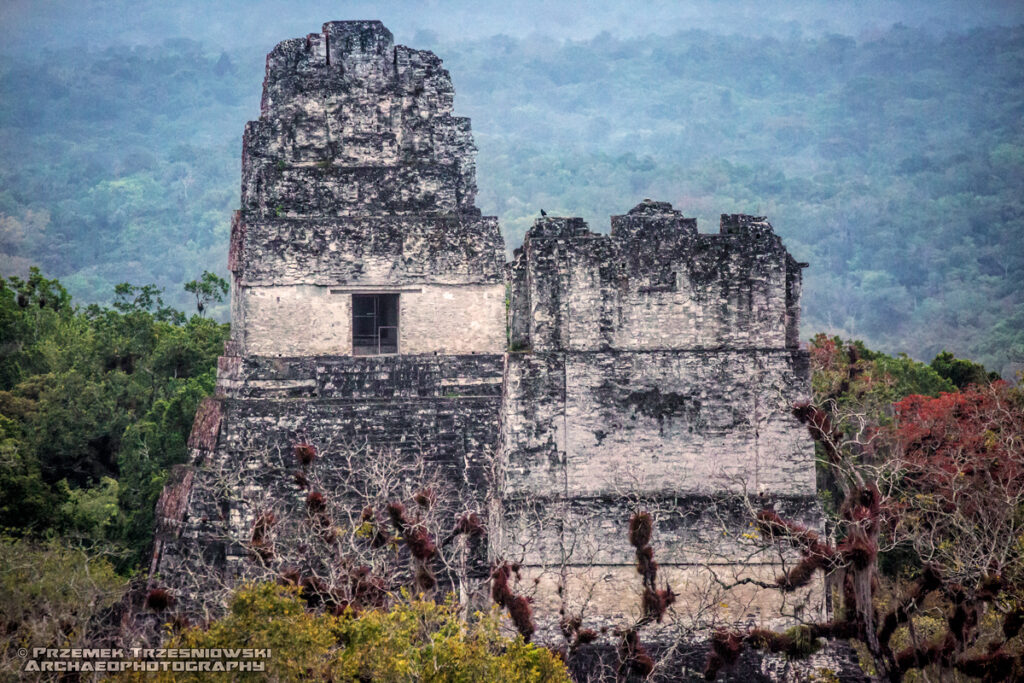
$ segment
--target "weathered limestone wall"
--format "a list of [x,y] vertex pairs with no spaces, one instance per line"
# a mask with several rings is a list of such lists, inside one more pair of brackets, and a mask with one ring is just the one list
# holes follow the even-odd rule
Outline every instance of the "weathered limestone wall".
[[541,218],[529,232],[522,250],[517,250],[513,276],[514,298],[513,346],[539,351],[776,349],[796,348],[798,342],[800,269],[764,218],[723,215],[720,234],[698,234],[695,219],[686,219],[666,203],[645,201],[623,216],[613,216],[610,237],[591,233],[581,218]]
[[[783,630],[793,625],[794,612],[810,620],[827,614],[825,587],[820,578],[791,593],[762,588],[749,580],[772,586],[781,572],[780,557],[774,550],[765,551],[751,521],[750,511],[737,499],[711,495],[660,495],[635,487],[625,474],[618,493],[601,496],[578,495],[504,499],[492,546],[522,567],[513,589],[531,598],[540,636],[557,642],[560,614],[582,614],[587,628],[614,630],[638,623],[642,615],[643,578],[637,573],[635,550],[629,543],[629,518],[639,508],[651,511],[655,522],[652,546],[658,567],[658,586],[669,585],[678,598],[664,624],[649,629],[647,639],[654,640],[673,631],[735,623]],[[781,497],[759,499],[790,519],[814,529],[821,526],[821,512],[814,497]],[[791,552],[786,561],[798,559]]]
[[[322,491],[335,519],[348,520],[360,510],[341,492],[367,474],[353,470],[347,456],[355,452],[357,466],[376,452],[394,462],[423,461],[465,494],[467,506],[484,505],[472,498],[484,490],[498,427],[502,370],[500,356],[407,356],[221,359],[217,397],[207,399],[200,408],[189,442],[193,463],[174,472],[157,508],[158,524],[151,573],[163,586],[169,586],[192,611],[216,606],[230,588],[248,577],[274,577],[289,568],[325,572],[314,559],[336,556],[338,549],[311,531],[305,500],[309,490],[296,484],[297,465],[293,450],[296,443],[315,444],[319,454],[307,473]],[[272,557],[257,558],[252,543],[257,518],[268,514],[274,518],[275,552]],[[454,578],[442,572],[438,579],[451,588]]]
[[813,455],[806,433],[787,409],[802,397],[800,382],[807,375],[806,358],[791,350],[604,352],[565,354],[518,354],[509,357],[503,438],[510,458],[505,471],[507,486],[546,495],[564,491],[579,496],[614,494],[627,478],[648,493],[704,493],[739,489],[783,495],[815,495]]
[[311,398],[361,400],[418,399],[474,397],[501,398],[503,363],[501,356],[487,355],[434,355],[420,356],[387,355],[364,357],[339,356],[263,357],[220,357],[216,396],[230,398]]
[[243,213],[237,212],[233,232],[238,244],[233,245],[232,272],[247,286],[302,283],[324,285],[361,282],[372,283],[388,282],[466,284],[503,283],[504,247],[495,218],[472,216],[414,216],[370,215],[340,219],[323,217],[262,219],[249,223],[242,222]]
[[247,353],[268,356],[352,354],[352,311],[351,297],[353,293],[399,292],[399,354],[498,354],[505,345],[504,285],[498,284],[468,284],[464,285],[380,286],[331,287],[315,285],[273,285],[247,288],[237,305],[235,318],[245,326],[239,340]]
[[391,33],[378,22],[331,22],[319,34],[280,43],[268,56],[260,120],[248,123],[243,140],[242,205],[233,222],[229,262],[235,294],[232,316],[235,353],[291,356],[351,353],[351,294],[369,292],[397,292],[401,298],[400,353],[501,353],[505,347],[503,274],[504,246],[495,217],[482,217],[475,205],[475,151],[468,119],[452,116],[453,88],[448,74],[434,54],[393,45]]
[[[328,577],[337,568],[310,558],[338,557],[337,543],[346,530],[316,532],[304,499],[315,484],[339,520],[350,519],[354,502],[346,493],[374,475],[365,458],[382,457],[389,468],[422,463],[464,497],[464,509],[482,508],[485,476],[497,445],[505,331],[504,245],[495,217],[484,217],[475,206],[475,150],[468,120],[452,115],[453,90],[449,76],[435,55],[394,45],[390,32],[378,22],[328,22],[320,33],[280,43],[268,56],[260,118],[247,125],[243,139],[241,207],[232,220],[229,267],[232,277],[232,336],[218,365],[217,395],[203,403],[190,439],[191,465],[176,472],[159,505],[153,574],[193,608],[216,601],[226,588],[252,573],[271,576],[289,566]],[[353,357],[353,296],[361,294],[398,295],[399,354]],[[272,556],[254,540],[261,520],[272,519],[276,543]],[[295,445],[314,445],[319,456],[303,469],[296,463]],[[299,483],[296,470],[316,479],[314,483]],[[437,578],[451,589],[451,575]]]
[[[579,218],[539,218],[518,251],[511,269],[511,353],[507,356],[502,414],[502,494],[492,522],[503,531],[491,541],[494,554],[520,561],[528,574],[545,577],[538,585],[537,605],[562,606],[569,594],[604,595],[596,612],[626,619],[639,607],[640,582],[628,536],[628,519],[637,509],[655,510],[657,559],[674,588],[692,608],[699,596],[707,599],[704,576],[715,566],[763,579],[778,571],[778,559],[754,552],[749,510],[735,509],[737,493],[754,495],[814,527],[820,527],[812,441],[790,410],[809,393],[809,361],[797,338],[801,271],[764,218],[723,215],[719,234],[699,234],[695,220],[685,218],[667,204],[646,200],[624,216],[613,216],[610,236],[594,234]],[[735,616],[778,622],[780,596],[764,590],[755,596],[734,596],[727,601],[742,608]],[[807,609],[820,614],[825,608],[820,582],[803,596]],[[586,576],[602,579],[585,591]]]

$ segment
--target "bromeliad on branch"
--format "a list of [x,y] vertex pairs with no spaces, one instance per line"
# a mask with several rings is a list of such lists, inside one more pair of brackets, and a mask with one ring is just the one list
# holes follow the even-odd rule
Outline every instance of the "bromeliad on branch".
[[[817,572],[835,576],[843,594],[834,621],[800,625],[800,637],[760,629],[719,631],[714,636],[705,671],[709,681],[737,660],[744,647],[798,655],[814,649],[797,646],[805,639],[836,638],[861,641],[883,681],[903,681],[910,670],[954,671],[990,682],[1024,678],[1024,651],[1016,640],[1024,625],[1024,610],[1020,599],[1024,585],[1024,565],[1020,544],[1007,541],[1024,535],[1024,396],[1001,381],[935,397],[911,395],[894,405],[894,424],[865,421],[863,412],[852,421],[839,395],[848,393],[864,367],[856,348],[851,346],[841,364],[845,375],[835,382],[836,391],[819,397],[818,403],[794,405],[793,414],[806,426],[824,455],[823,462],[841,497],[836,523],[836,543],[766,508],[757,513],[756,521],[763,538],[772,545],[788,544],[799,552],[802,560],[775,580],[777,589],[787,592],[808,584]],[[917,577],[883,602],[879,556],[882,546],[911,548],[918,560]],[[942,612],[941,629],[915,628],[927,604],[930,613]]]

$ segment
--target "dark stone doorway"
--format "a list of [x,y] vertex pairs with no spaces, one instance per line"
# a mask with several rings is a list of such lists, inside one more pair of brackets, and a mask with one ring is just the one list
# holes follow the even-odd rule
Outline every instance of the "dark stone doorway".
[[398,354],[399,294],[352,294],[353,355]]

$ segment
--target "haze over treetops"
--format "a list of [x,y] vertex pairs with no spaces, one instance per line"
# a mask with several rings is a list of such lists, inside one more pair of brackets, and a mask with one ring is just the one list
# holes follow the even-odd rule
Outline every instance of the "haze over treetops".
[[[607,2],[590,19],[576,21],[564,37],[549,38],[510,28],[507,35],[437,30],[437,21],[406,19],[395,41],[438,53],[457,87],[456,113],[471,117],[478,146],[479,207],[499,217],[510,250],[542,208],[552,215],[583,215],[596,230],[646,196],[668,201],[711,231],[722,211],[767,215],[797,258],[811,263],[805,274],[803,336],[825,329],[927,360],[945,348],[1006,373],[1024,359],[1024,126],[1024,29],[978,25],[955,29],[963,14],[947,10],[948,22],[918,27],[860,22],[844,36],[807,21],[770,25],[753,36],[732,34],[726,21],[688,21],[679,12],[645,31],[636,22],[617,32]],[[66,284],[78,301],[108,301],[117,282],[155,283],[174,293],[205,269],[225,274],[229,212],[238,206],[240,134],[245,121],[257,117],[264,55],[280,37],[218,41],[213,33],[176,38],[182,19],[160,41],[150,34],[167,17],[146,4],[134,20],[152,40],[127,48],[128,35],[93,20],[80,35],[40,41],[38,50],[6,49],[0,67],[0,272],[24,274],[32,264]],[[9,45],[25,45],[34,11],[14,2]],[[1012,11],[994,3],[979,20],[1018,21]]]

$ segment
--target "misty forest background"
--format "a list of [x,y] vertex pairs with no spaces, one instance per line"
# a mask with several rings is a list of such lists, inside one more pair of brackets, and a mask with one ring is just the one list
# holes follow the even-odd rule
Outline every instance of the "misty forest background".
[[[223,0],[218,3],[117,0],[2,0],[0,8],[0,620],[0,675],[20,670],[11,643],[91,646],[105,627],[120,628],[120,609],[145,582],[154,531],[154,507],[172,466],[188,461],[187,437],[199,402],[214,390],[216,360],[229,333],[226,270],[230,215],[239,203],[241,132],[259,112],[265,55],[277,41],[314,31],[330,19],[381,18],[401,44],[437,52],[453,76],[457,114],[471,117],[478,148],[478,207],[499,218],[510,252],[543,208],[551,215],[582,215],[596,231],[646,197],[669,201],[707,232],[716,231],[721,212],[767,215],[796,259],[811,263],[805,272],[803,338],[811,340],[813,398],[862,407],[880,429],[919,427],[910,417],[895,425],[893,402],[918,394],[932,396],[953,424],[998,372],[1011,381],[1024,362],[1024,6],[1001,0],[865,0],[855,3],[690,0],[588,1],[295,0]],[[887,587],[911,580],[921,561],[899,547],[881,559]],[[1008,443],[1019,443],[1024,388],[989,385],[1017,412],[1000,411]],[[965,449],[995,450],[994,432],[963,428],[942,437]],[[831,488],[821,486],[822,506],[835,517]],[[1024,577],[1020,542],[1009,567]],[[856,382],[834,382],[838,368],[859,378]],[[237,642],[254,642],[249,624],[243,624]],[[384,670],[396,656],[380,649]],[[402,609],[379,618],[404,620]],[[864,340],[846,349],[840,338]]]
[[[278,17],[269,2],[138,4],[124,0],[41,3],[9,0],[0,11],[0,275],[17,277],[0,289],[0,529],[113,540],[122,550],[119,569],[143,567],[153,527],[153,506],[170,465],[186,461],[186,439],[197,403],[213,389],[215,360],[227,335],[227,306],[214,273],[225,277],[230,213],[238,206],[243,123],[258,116],[265,55],[277,41],[317,30],[324,19],[381,17],[402,43],[440,54],[455,81],[457,114],[471,116],[478,148],[478,207],[498,217],[511,251],[543,207],[551,215],[582,215],[596,231],[646,197],[667,201],[714,232],[721,212],[767,215],[795,257],[812,265],[805,272],[803,334],[827,332],[928,362],[945,349],[1011,378],[1024,363],[1024,17],[1001,6],[870,2],[858,5],[875,23],[848,10],[799,1],[757,12],[763,3],[737,1],[741,21],[690,12],[709,3],[654,2],[629,12],[609,0],[594,0],[588,13],[530,0],[502,10],[497,3],[352,2],[344,12],[328,4]],[[893,396],[953,390],[987,374],[971,364],[953,370],[947,354],[928,366],[893,358],[888,374],[916,377]],[[927,6],[942,17],[914,25],[885,21]]]
[[[707,231],[717,230],[717,214],[742,212],[768,216],[795,257],[812,265],[805,272],[804,337],[821,330],[863,339],[877,348],[928,360],[945,348],[1012,377],[1024,353],[1024,27],[861,27],[853,37],[789,21],[755,35],[729,34],[726,26],[622,37],[606,31],[578,39],[529,35],[450,36],[425,28],[395,40],[440,54],[455,81],[457,114],[471,116],[477,144],[480,209],[498,216],[511,251],[542,208],[552,215],[582,215],[595,230],[607,231],[609,214],[623,213],[644,197],[670,201]],[[25,46],[0,55],[0,272],[24,276],[33,264],[62,282],[79,303],[110,302],[117,282],[154,283],[180,308],[190,305],[181,285],[207,270],[226,276],[229,214],[238,205],[241,134],[245,121],[258,117],[265,54],[276,41],[320,28],[317,19],[298,31],[273,31],[265,22],[251,43],[236,31],[229,45],[210,37],[141,36],[145,43],[126,47],[127,35],[97,37],[96,18],[56,41],[24,34]],[[226,305],[214,313],[226,320]]]

